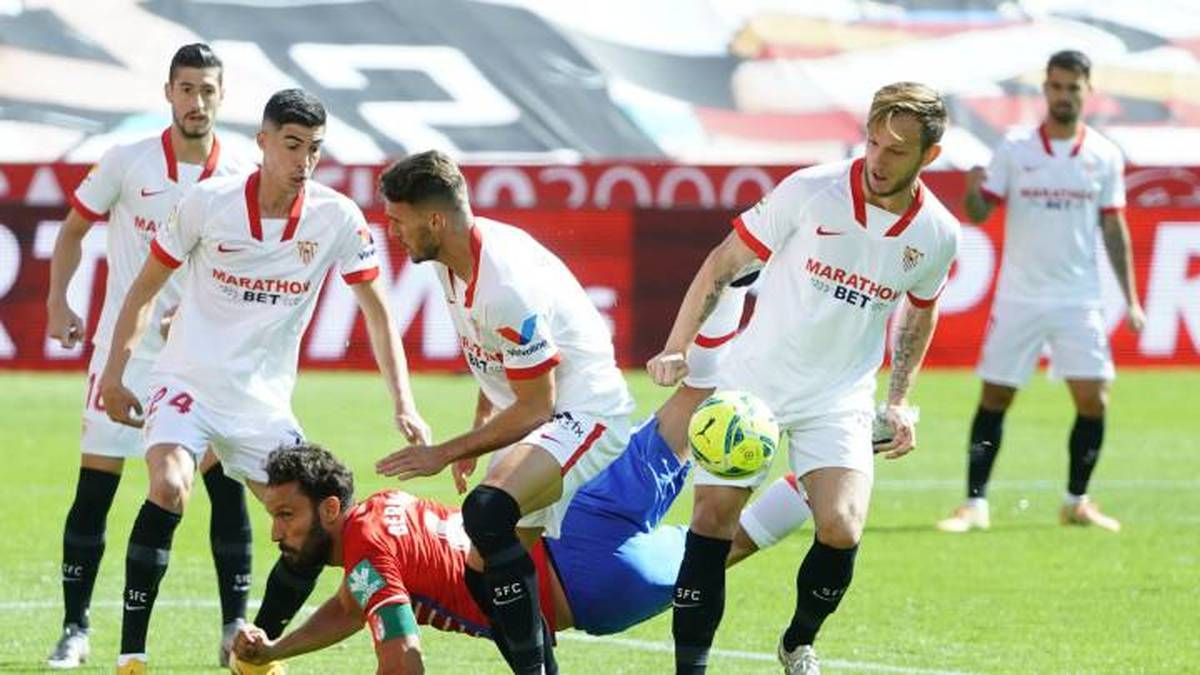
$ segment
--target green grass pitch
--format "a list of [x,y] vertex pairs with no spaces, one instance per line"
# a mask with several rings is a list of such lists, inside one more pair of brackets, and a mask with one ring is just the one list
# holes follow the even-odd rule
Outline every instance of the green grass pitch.
[[[1091,494],[1126,527],[1120,535],[1056,525],[1067,465],[1065,443],[1073,415],[1064,386],[1038,377],[1020,396],[1009,418],[991,492],[993,528],[990,532],[946,536],[931,526],[962,499],[966,433],[979,385],[969,372],[932,371],[922,374],[914,400],[922,407],[918,450],[903,461],[878,463],[876,493],[852,588],[838,613],[828,621],[817,646],[828,672],[970,672],[975,673],[1196,672],[1200,648],[1200,439],[1200,371],[1124,371],[1116,382],[1104,451]],[[61,616],[58,570],[62,524],[76,482],[81,374],[0,374],[0,424],[4,462],[0,483],[0,672],[38,672],[56,636]],[[215,672],[219,614],[207,540],[208,500],[200,485],[180,528],[151,629],[149,648],[153,672]],[[771,654],[791,611],[795,568],[811,540],[810,525],[791,539],[734,569],[729,576],[727,605],[711,673],[778,673]],[[356,470],[361,495],[393,484],[372,474],[372,461],[399,443],[382,383],[372,374],[305,373],[298,388],[295,408],[310,438],[330,446]],[[109,521],[108,547],[95,594],[91,672],[111,672],[117,648],[124,547],[131,523],[146,487],[144,466],[131,461]],[[611,640],[587,640],[575,633],[562,636],[558,651],[563,673],[664,673],[672,671],[669,613]],[[473,410],[474,388],[466,377],[422,376],[414,383],[419,402],[440,439],[465,429]],[[421,636],[430,673],[503,673],[502,663],[490,643],[424,629]],[[369,640],[362,632],[342,645],[292,661],[291,673],[370,673],[375,667]],[[256,595],[275,556],[264,511],[254,503]],[[640,374],[629,375],[643,415],[667,396]],[[455,502],[451,481],[446,475],[406,485],[415,493]],[[328,569],[310,605],[328,596],[341,575]],[[690,492],[669,515],[672,522],[687,522]]]

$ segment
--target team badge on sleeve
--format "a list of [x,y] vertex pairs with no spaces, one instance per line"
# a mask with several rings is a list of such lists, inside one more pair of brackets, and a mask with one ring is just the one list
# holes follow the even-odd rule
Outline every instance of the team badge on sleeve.
[[514,344],[520,346],[528,344],[533,337],[536,327],[537,315],[531,315],[522,322],[519,332],[513,328],[506,326],[496,330],[501,337]]
[[921,251],[911,246],[906,246],[903,255],[902,267],[905,272],[912,271],[920,262],[924,255]]
[[353,568],[346,580],[347,588],[361,608],[365,610],[370,599],[374,594],[384,587],[385,583],[377,571],[371,564],[369,560],[364,559]]

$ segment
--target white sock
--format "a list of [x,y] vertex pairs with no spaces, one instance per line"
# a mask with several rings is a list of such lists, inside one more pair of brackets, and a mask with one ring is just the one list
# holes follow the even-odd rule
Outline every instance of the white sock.
[[688,349],[687,360],[689,372],[682,383],[695,388],[710,388],[715,387],[720,364],[740,326],[747,288],[743,287],[727,287],[718,299],[716,306],[702,325],[693,345]]
[[1074,495],[1069,493],[1065,493],[1063,501],[1063,505],[1075,506],[1082,502],[1089,500],[1086,494],[1082,495]]
[[812,515],[804,489],[793,474],[789,473],[775,481],[767,488],[750,504],[742,510],[738,523],[760,550],[776,544],[802,525]]
[[117,661],[117,665],[118,667],[126,665],[131,661],[135,659],[139,660],[143,662],[148,662],[148,658],[146,653],[135,653],[133,654],[119,654]]
[[982,497],[973,497],[967,499],[967,505],[974,509],[987,513],[989,508],[986,498]]

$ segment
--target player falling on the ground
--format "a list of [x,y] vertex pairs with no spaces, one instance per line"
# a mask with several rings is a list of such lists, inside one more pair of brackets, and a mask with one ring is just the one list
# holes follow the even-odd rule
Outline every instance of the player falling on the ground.
[[1014,132],[998,147],[988,168],[974,167],[967,176],[966,212],[973,222],[984,222],[996,204],[1006,204],[1003,260],[987,332],[977,370],[983,382],[979,404],[972,423],[968,449],[967,501],[936,526],[949,533],[988,528],[990,521],[985,491],[1001,441],[1004,416],[1016,393],[1036,367],[1043,346],[1049,346],[1053,371],[1065,379],[1077,412],[1069,438],[1069,479],[1059,517],[1063,524],[1094,525],[1116,532],[1120,522],[1102,513],[1088,497],[1087,488],[1102,446],[1109,385],[1115,375],[1101,303],[1097,238],[1101,238],[1127,306],[1127,326],[1137,333],[1146,321],[1137,296],[1127,225],[1125,219],[1124,161],[1118,148],[1082,122],[1081,113],[1090,88],[1090,60],[1078,51],[1060,51],[1049,58],[1043,90],[1049,112],[1041,127]]
[[[905,455],[915,444],[915,431],[906,400],[934,330],[937,300],[957,248],[958,222],[918,181],[919,172],[938,156],[947,113],[940,95],[918,83],[897,83],[877,90],[868,115],[866,157],[809,168],[792,174],[757,205],[734,220],[734,231],[709,254],[690,286],[663,351],[647,364],[654,381],[673,385],[687,372],[682,356],[738,271],[757,259],[765,263],[755,312],[745,332],[736,338],[717,379],[721,387],[753,392],[770,407],[788,438],[790,467],[805,485],[817,533],[796,577],[797,600],[794,616],[781,638],[778,653],[787,673],[820,672],[812,645],[823,620],[836,609],[849,585],[866,516],[873,478],[872,415],[875,374],[882,360],[888,316],[899,306],[885,413],[896,435],[882,450],[890,459]],[[702,673],[724,608],[725,561],[741,508],[761,476],[738,480],[723,479],[697,470],[695,504],[686,550],[677,583],[673,623],[677,674]]]
[[[47,662],[52,669],[77,668],[90,653],[88,609],[105,545],[106,523],[126,458],[145,454],[138,431],[111,421],[106,414],[96,381],[107,358],[113,326],[124,296],[145,259],[157,227],[162,226],[185,189],[196,182],[250,168],[250,162],[236,160],[222,150],[213,128],[223,96],[222,63],[206,44],[188,44],[175,51],[163,91],[172,111],[172,125],[158,135],[109,149],[69,199],[72,206],[59,233],[51,261],[51,281],[47,301],[49,335],[68,349],[85,339],[85,322],[68,306],[67,289],[80,261],[82,241],[94,222],[107,219],[107,281],[105,299],[93,343],[84,402],[79,479],[63,532],[62,580],[65,611],[62,633]],[[242,485],[225,476],[213,453],[206,453],[198,465],[212,504],[210,539],[218,580],[224,635],[220,648],[221,664],[225,665],[236,625],[244,619],[251,572],[251,533]],[[159,330],[150,330],[133,350],[125,377],[135,391],[143,392],[152,365],[164,342]],[[156,327],[179,301],[178,283],[167,284],[153,308],[150,323]]]
[[[342,567],[345,575],[338,591],[298,628],[273,641],[253,625],[243,628],[234,645],[239,660],[257,663],[288,658],[329,646],[370,625],[380,673],[423,673],[418,625],[483,637],[490,632],[489,622],[471,598],[464,579],[469,542],[459,510],[397,490],[383,490],[354,505],[352,474],[327,451],[314,445],[279,449],[270,456],[265,504],[273,517],[272,535],[286,555]],[[687,417],[708,391],[683,388],[634,433],[625,451],[572,498],[558,539],[544,538],[533,547],[542,610],[555,631],[573,627],[597,635],[618,633],[664,611],[671,603],[676,572],[683,555],[684,527],[659,524],[685,483],[689,466],[686,433]],[[809,513],[793,477],[779,479],[745,511],[728,562],[732,565],[758,550],[774,544],[803,523]]]
[[391,230],[402,240],[413,262],[433,261],[468,364],[480,387],[475,429],[435,446],[412,445],[379,461],[380,474],[402,478],[436,474],[449,464],[461,493],[479,455],[493,453],[485,479],[464,499],[463,524],[475,548],[467,579],[477,601],[497,627],[496,643],[515,672],[556,672],[551,644],[544,636],[533,562],[525,549],[542,531],[554,538],[572,494],[616,457],[626,442],[633,403],[614,358],[610,331],[584,290],[562,261],[524,232],[512,226],[473,216],[460,169],[446,155],[432,150],[399,161],[382,174],[381,185]]
[[[118,673],[145,673],[147,627],[159,584],[166,570],[173,534],[190,493],[195,458],[211,444],[229,475],[244,481],[258,496],[266,476],[263,467],[268,453],[281,445],[302,443],[303,433],[291,410],[300,342],[328,271],[336,266],[362,309],[374,355],[393,400],[396,424],[412,442],[429,437],[413,403],[403,352],[379,282],[376,250],[361,212],[348,198],[308,178],[319,160],[325,125],[325,109],[313,95],[294,89],[277,92],[267,103],[257,141],[264,154],[261,171],[205,181],[187,193],[151,244],[151,253],[131,287],[114,328],[113,348],[99,383],[109,416],[121,423],[139,425],[143,406],[122,381],[130,355],[144,332],[154,299],[175,270],[187,262],[180,303],[166,344],[150,376],[149,400],[144,414],[144,443],[150,475],[149,493],[134,524],[127,551],[121,648]],[[273,569],[255,623],[277,636],[311,591],[321,568],[297,569],[279,560]]]

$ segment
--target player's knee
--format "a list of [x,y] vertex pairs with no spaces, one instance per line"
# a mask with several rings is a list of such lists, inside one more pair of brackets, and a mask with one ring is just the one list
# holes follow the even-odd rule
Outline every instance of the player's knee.
[[858,545],[864,528],[865,518],[849,509],[840,509],[816,525],[816,538],[822,543],[833,548],[848,549]]
[[731,540],[736,532],[740,513],[749,490],[716,489],[697,489],[690,529],[698,534],[713,538]]
[[480,485],[471,491],[463,503],[462,512],[464,528],[472,542],[479,550],[485,559],[491,554],[516,540],[515,528],[520,518],[520,506],[513,497],[503,490],[489,485]]
[[175,472],[161,472],[160,474],[151,477],[149,492],[150,501],[163,508],[176,513],[181,513],[190,493],[191,482],[187,477]]
[[1077,398],[1076,403],[1076,407],[1078,414],[1085,417],[1096,418],[1100,418],[1105,415],[1107,408],[1107,393],[1103,390]]
[[981,395],[980,406],[987,410],[995,412],[1005,412],[1011,405],[1014,399],[1016,391],[1014,388],[985,383]]

